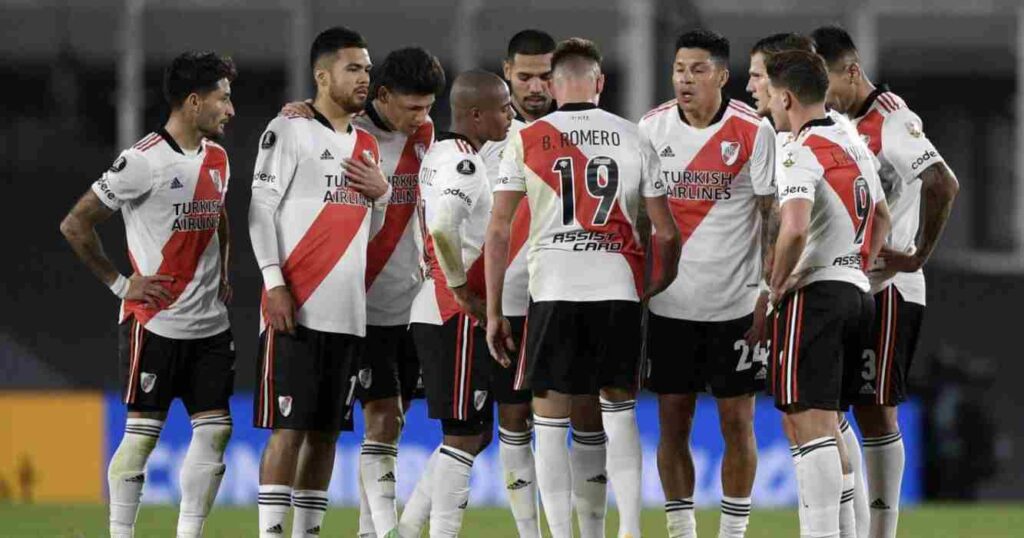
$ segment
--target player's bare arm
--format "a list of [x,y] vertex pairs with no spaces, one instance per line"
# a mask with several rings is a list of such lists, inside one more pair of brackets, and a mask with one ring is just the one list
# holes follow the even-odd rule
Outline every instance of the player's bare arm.
[[[114,213],[101,202],[95,193],[90,190],[83,195],[61,222],[60,230],[78,257],[92,272],[99,280],[109,287],[113,287],[122,276],[105,253],[96,226],[110,218]],[[150,308],[158,308],[162,302],[170,302],[173,298],[171,293],[159,283],[173,281],[173,277],[162,275],[145,276],[134,274],[128,279],[127,291],[118,294],[121,298],[145,302]]]
[[770,285],[770,301],[775,306],[795,283],[798,278],[793,272],[806,245],[809,229],[811,212],[813,205],[813,201],[802,199],[793,199],[782,205],[779,212],[780,216],[780,224],[775,249]]
[[230,304],[233,297],[233,289],[230,283],[229,258],[230,260],[230,228],[228,214],[226,208],[222,207],[217,231],[220,250],[221,269],[219,298],[225,305]]
[[509,356],[515,349],[515,343],[512,338],[511,327],[507,319],[502,314],[502,298],[510,240],[511,224],[516,210],[525,193],[508,191],[494,192],[492,212],[485,239],[485,265],[487,320],[487,341],[492,357],[507,368],[511,363]]
[[371,199],[376,201],[388,192],[389,184],[379,166],[369,154],[362,154],[359,159],[343,159],[341,165],[353,189]]
[[870,243],[870,248],[866,267],[870,267],[874,266],[875,261],[881,251],[885,246],[886,241],[892,229],[892,217],[886,200],[883,198],[875,204],[875,210],[873,219],[871,235],[869,239]]
[[884,247],[879,255],[884,259],[887,268],[897,272],[915,272],[925,264],[936,246],[950,214],[954,202],[959,190],[959,183],[952,171],[943,161],[927,167],[919,176],[922,184],[921,230],[914,254],[909,254]]
[[651,241],[659,257],[660,273],[652,275],[645,290],[643,300],[645,301],[665,290],[676,279],[681,249],[681,236],[670,208],[667,196],[650,197],[644,197],[644,204],[648,216],[653,227],[651,234]]
[[[773,195],[755,197],[757,209],[761,217],[760,238],[764,282],[771,282],[771,271],[774,260],[774,250],[779,231],[779,208],[777,198]],[[764,329],[767,316],[767,308],[769,301],[769,295],[766,291],[759,294],[755,307],[752,325],[745,336],[748,343],[753,344],[763,341],[765,334]]]

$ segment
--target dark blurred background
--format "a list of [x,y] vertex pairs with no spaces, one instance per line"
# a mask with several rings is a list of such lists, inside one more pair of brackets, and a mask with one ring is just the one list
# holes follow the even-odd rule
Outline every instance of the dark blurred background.
[[[1018,1],[911,0],[894,2],[823,0],[593,1],[415,0],[283,1],[0,0],[0,78],[3,82],[0,167],[5,202],[0,221],[8,246],[0,271],[0,389],[116,389],[116,300],[75,258],[57,229],[62,216],[121,150],[167,119],[159,88],[164,64],[185,49],[210,49],[235,58],[240,74],[232,89],[237,114],[224,139],[234,174],[228,198],[233,243],[231,273],[236,295],[231,313],[238,352],[238,386],[252,388],[261,279],[250,248],[246,224],[250,175],[261,130],[286,101],[309,97],[308,45],[319,30],[339,23],[358,30],[369,39],[372,59],[379,62],[392,48],[419,43],[440,57],[451,79],[459,70],[481,67],[499,71],[507,39],[519,29],[535,26],[561,38],[577,35],[593,39],[603,48],[609,84],[601,105],[632,119],[671,96],[669,73],[676,33],[700,24],[725,34],[733,42],[730,95],[744,100],[749,48],[759,38],[778,31],[808,31],[824,23],[841,23],[854,33],[873,82],[886,82],[923,118],[925,130],[963,185],[944,239],[927,268],[929,305],[913,373],[916,394],[927,405],[927,494],[944,498],[1024,498],[1024,457],[1013,449],[1024,442],[1021,345],[1016,336],[1024,293],[1024,173],[1021,82],[1024,78],[1024,9]],[[123,223],[117,216],[100,230],[107,252],[127,272]],[[442,98],[431,115],[442,127],[448,124],[447,103]]]

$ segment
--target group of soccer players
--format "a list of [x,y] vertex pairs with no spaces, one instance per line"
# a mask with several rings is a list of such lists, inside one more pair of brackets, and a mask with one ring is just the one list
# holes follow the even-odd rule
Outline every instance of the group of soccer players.
[[[354,400],[360,399],[366,424],[360,462],[360,537],[418,537],[429,521],[430,536],[457,536],[467,504],[473,459],[489,445],[497,406],[500,461],[519,536],[540,537],[539,499],[552,537],[573,536],[573,511],[582,536],[604,536],[608,482],[620,509],[618,537],[640,537],[641,449],[635,409],[637,392],[645,386],[658,396],[660,437],[657,455],[669,537],[694,537],[694,467],[688,444],[698,393],[709,390],[717,402],[724,444],[720,537],[745,536],[758,457],[753,431],[754,395],[767,388],[781,411],[797,474],[801,536],[894,537],[904,456],[895,407],[903,400],[926,297],[921,267],[934,249],[959,188],[956,179],[924,134],[921,121],[900,98],[867,78],[848,33],[836,27],[764,38],[751,50],[748,89],[756,106],[726,96],[730,43],[717,33],[695,29],[677,38],[672,75],[675,97],[634,123],[598,108],[605,79],[595,44],[575,37],[558,43],[545,32],[524,29],[510,40],[502,77],[482,71],[462,72],[450,84],[451,132],[436,134],[428,112],[447,84],[439,60],[418,46],[392,51],[373,72],[366,41],[353,30],[336,27],[317,35],[309,56],[317,94],[309,101],[287,104],[260,137],[248,218],[252,245],[264,280],[254,426],[271,430],[259,469],[259,536],[281,536],[292,511],[292,537],[320,536],[339,431],[351,430]],[[215,142],[232,116],[233,62],[211,53],[185,53],[165,71],[164,93],[172,112],[166,124],[125,151],[70,211],[60,228],[82,261],[121,299],[120,358],[128,424],[108,469],[111,536],[132,536],[149,458],[174,397],[180,397],[192,419],[193,436],[181,469],[178,537],[200,536],[225,470],[223,455],[233,427],[227,406],[234,382],[234,347],[227,319],[229,238],[224,200],[230,174],[226,152]],[[406,408],[423,395],[444,436],[399,518],[395,500],[396,458]],[[125,277],[105,256],[95,227],[122,210],[133,273]],[[843,413],[852,406],[864,438],[862,450]]]

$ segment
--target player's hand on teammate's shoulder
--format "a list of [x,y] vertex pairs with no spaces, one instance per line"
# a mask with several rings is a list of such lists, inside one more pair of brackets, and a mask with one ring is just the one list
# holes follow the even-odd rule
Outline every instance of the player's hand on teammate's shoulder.
[[289,334],[295,334],[295,305],[294,300],[287,286],[281,285],[268,290],[267,295],[266,315],[271,326],[277,331]]
[[757,299],[753,315],[752,325],[745,334],[745,339],[748,344],[752,346],[764,341],[765,337],[765,330],[767,315],[767,309],[769,302],[769,294],[765,293],[760,293]]
[[167,288],[160,284],[160,282],[171,282],[175,278],[165,275],[159,275],[145,276],[135,273],[129,279],[129,286],[125,296],[125,300],[143,301],[150,308],[158,308],[163,304],[169,303],[173,300],[173,296]]
[[341,166],[349,180],[349,185],[358,192],[370,199],[376,200],[387,193],[389,185],[381,169],[370,154],[364,152],[359,158],[351,159],[343,159]]
[[279,113],[280,116],[293,117],[299,117],[308,119],[312,119],[314,116],[311,99],[305,101],[289,102],[284,105]]
[[915,272],[923,266],[924,260],[915,255],[892,249],[887,244],[881,248],[878,256],[884,263],[884,269],[894,273],[901,272]]
[[510,322],[503,316],[492,316],[487,319],[487,343],[492,357],[503,367],[508,368],[511,364],[510,354],[515,352],[515,342],[512,336],[512,332]]

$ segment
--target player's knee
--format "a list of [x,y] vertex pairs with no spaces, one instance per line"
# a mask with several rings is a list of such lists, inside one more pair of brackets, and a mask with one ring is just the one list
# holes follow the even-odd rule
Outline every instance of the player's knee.
[[529,421],[531,417],[531,410],[529,404],[506,404],[498,406],[498,412],[499,426],[503,429],[514,432],[524,432],[529,430]]
[[476,453],[481,453],[490,445],[493,440],[493,431],[490,429],[485,429],[480,436],[479,446]]
[[275,429],[271,434],[266,446],[266,450],[270,452],[274,452],[297,453],[301,447],[306,436],[306,432],[300,430],[284,429]]
[[337,441],[339,432],[333,431],[308,431],[305,436],[304,443],[315,449],[333,448]]
[[736,443],[741,443],[753,438],[753,406],[742,405],[738,402],[734,402],[738,405],[719,405],[719,411],[720,429],[727,444],[731,442]]
[[233,429],[232,421],[229,415],[217,415],[197,418],[192,420],[193,431],[190,450],[195,453],[196,458],[206,461],[221,461],[232,433]]
[[609,402],[622,402],[635,399],[635,391],[630,389],[615,387],[605,387],[600,390],[600,398]]
[[896,407],[880,405],[859,405],[854,407],[853,414],[857,421],[857,425],[860,429],[861,433],[864,437],[879,437],[900,431],[900,427],[896,412]]
[[454,419],[442,419],[442,430],[444,437],[444,444],[471,454],[477,454],[482,450],[484,433],[489,430],[484,428],[483,424],[477,421],[466,421]]
[[403,424],[403,418],[400,412],[396,409],[376,409],[372,411],[368,411],[365,416],[365,429],[364,434],[366,439],[374,442],[385,443],[396,443],[401,432]]
[[135,476],[143,473],[148,459],[156,445],[158,438],[151,436],[126,434],[122,439],[110,462],[108,469],[108,479],[113,481],[120,480],[128,476]]

